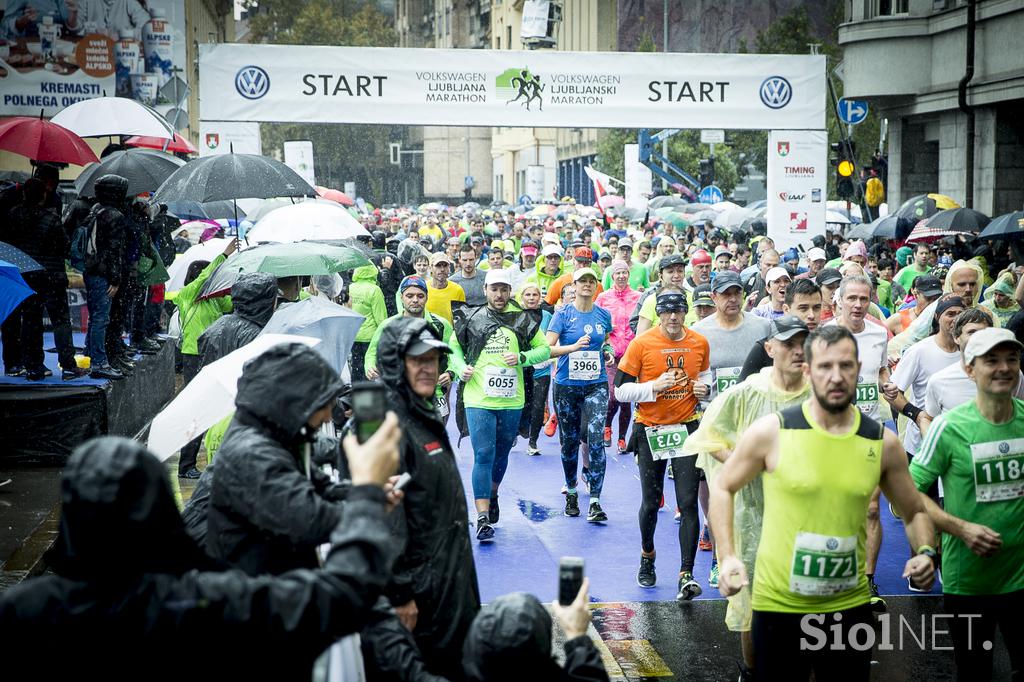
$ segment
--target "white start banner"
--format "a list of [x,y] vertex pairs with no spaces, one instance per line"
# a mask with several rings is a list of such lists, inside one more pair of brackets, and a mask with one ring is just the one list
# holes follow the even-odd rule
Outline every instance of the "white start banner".
[[810,248],[812,236],[825,234],[827,135],[825,131],[797,130],[773,130],[769,133],[767,155],[767,212],[768,236],[772,238],[778,251],[799,245]]
[[457,126],[461,125],[537,127],[787,129],[825,129],[825,57],[810,55],[781,55],[474,50],[230,44],[201,44],[199,57],[201,116],[204,120],[277,122],[331,122]]

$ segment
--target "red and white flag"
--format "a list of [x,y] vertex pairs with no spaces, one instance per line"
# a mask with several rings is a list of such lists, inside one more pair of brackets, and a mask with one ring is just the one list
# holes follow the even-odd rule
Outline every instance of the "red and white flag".
[[600,197],[607,195],[612,186],[612,177],[600,172],[589,166],[584,166],[584,170],[587,175],[593,182],[595,195],[595,201],[600,208]]

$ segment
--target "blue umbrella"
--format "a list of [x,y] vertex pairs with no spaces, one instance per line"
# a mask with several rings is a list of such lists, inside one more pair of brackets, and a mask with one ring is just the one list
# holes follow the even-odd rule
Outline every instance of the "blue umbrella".
[[999,216],[993,219],[978,236],[979,239],[1020,239],[1024,238],[1024,211],[1017,211]]
[[21,250],[5,242],[0,241],[0,261],[4,261],[8,264],[15,266],[19,272],[26,272],[39,271],[45,268]]
[[22,301],[35,293],[25,282],[16,266],[9,262],[0,259],[0,322],[5,321],[11,312],[15,310]]

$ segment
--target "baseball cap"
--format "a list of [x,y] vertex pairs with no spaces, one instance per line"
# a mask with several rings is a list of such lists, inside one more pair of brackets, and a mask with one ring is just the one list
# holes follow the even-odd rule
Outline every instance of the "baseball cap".
[[816,279],[816,283],[820,286],[832,285],[842,280],[842,275],[837,268],[827,268],[819,272]]
[[600,260],[612,260],[612,256],[610,252],[606,249],[602,249],[599,256]]
[[618,248],[628,247],[632,249],[633,245],[633,241],[627,237],[622,239],[618,243]]
[[938,278],[930,275],[922,275],[915,278],[913,282],[912,287],[916,288],[921,295],[930,298],[941,296],[943,292],[942,285]]
[[423,329],[418,336],[411,339],[404,353],[407,356],[418,356],[423,355],[432,350],[438,349],[444,352],[450,352],[450,347],[445,343],[433,335],[429,329]]
[[711,290],[716,293],[721,293],[733,287],[743,288],[739,274],[728,270],[717,273],[710,284]]
[[525,244],[521,246],[520,253],[524,255],[536,255],[538,251],[536,246],[532,244]]
[[728,255],[731,259],[732,254],[727,246],[720,245],[715,248],[714,254],[715,260],[721,255]]
[[964,351],[964,357],[966,364],[970,365],[979,356],[984,355],[996,347],[1005,344],[1010,344],[1020,350],[1024,349],[1023,345],[1017,340],[1013,332],[1008,329],[991,327],[976,331],[970,338]]
[[573,276],[572,278],[573,282],[576,282],[582,278],[587,275],[592,276],[596,281],[598,278],[591,268],[585,267],[578,269],[573,272]]
[[475,235],[469,238],[469,240],[471,244],[483,244],[483,239],[479,236]]
[[771,283],[783,277],[791,280],[792,279],[788,270],[782,267],[777,266],[769,269],[765,277],[766,283]]
[[671,292],[667,292],[658,294],[656,300],[656,313],[659,314],[666,312],[680,311],[684,312],[688,311],[688,306],[685,294]]
[[582,246],[576,248],[574,252],[574,256],[575,260],[592,261],[593,259],[593,254],[590,248]]
[[712,290],[711,284],[702,284],[694,288],[693,295],[693,306],[714,306],[715,304],[710,295]]
[[792,315],[784,315],[773,321],[773,324],[770,338],[785,341],[800,333],[809,333],[809,329],[803,321],[797,317]]
[[551,255],[562,256],[562,248],[555,244],[549,243],[544,246],[542,253],[544,257],[550,256]]
[[415,287],[419,288],[425,292],[427,292],[427,285],[423,278],[417,275],[410,275],[403,278],[400,283],[399,290],[400,293],[411,287]]
[[559,237],[553,232],[545,232],[542,238],[542,243],[550,243],[559,244],[561,243]]
[[452,261],[445,252],[432,253],[430,262],[432,267],[440,263],[446,263],[452,266],[453,262]]
[[866,258],[868,255],[866,246],[863,241],[857,240],[849,244],[849,245],[844,256],[844,260],[848,260],[855,256],[860,256]]
[[492,269],[487,271],[485,279],[485,287],[494,284],[502,284],[512,287],[511,276],[511,272],[506,269]]
[[691,261],[691,265],[695,265],[710,264],[712,259],[705,249],[699,249],[692,254]]
[[659,271],[666,269],[666,268],[678,265],[685,265],[685,261],[681,255],[673,253],[663,258],[659,261]]
[[820,260],[827,260],[826,252],[822,249],[816,247],[811,249],[807,253],[807,258],[809,262],[812,262]]

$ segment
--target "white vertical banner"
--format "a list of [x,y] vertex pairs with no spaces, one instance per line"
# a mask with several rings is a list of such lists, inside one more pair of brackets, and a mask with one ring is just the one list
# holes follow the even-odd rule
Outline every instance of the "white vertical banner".
[[344,193],[354,200],[357,198],[357,195],[355,182],[350,181],[346,181],[344,184]]
[[[522,9],[521,34],[521,38],[543,38],[547,36],[547,29],[550,3],[549,0],[526,0]],[[511,50],[511,45],[506,47]]]
[[230,153],[262,155],[262,149],[259,123],[249,122],[200,121],[199,156],[205,156]]
[[648,200],[645,195],[652,191],[652,171],[639,162],[639,144],[625,144],[624,149],[624,168],[625,192],[624,196],[625,206],[643,211],[647,209]]
[[799,245],[809,248],[813,236],[825,234],[825,211],[827,144],[827,133],[823,130],[773,130],[769,133],[767,155],[767,233],[774,241],[778,251]]
[[284,142],[284,163],[292,169],[311,185],[316,185],[315,178],[313,148],[312,142],[308,140],[293,140]]
[[545,187],[545,167],[542,165],[529,165],[526,169],[526,193],[535,203],[540,202],[546,197]]

